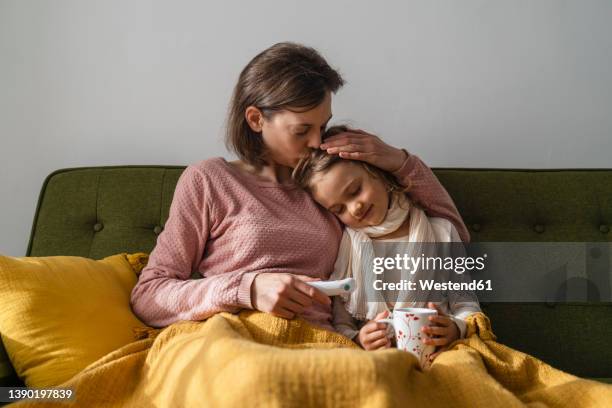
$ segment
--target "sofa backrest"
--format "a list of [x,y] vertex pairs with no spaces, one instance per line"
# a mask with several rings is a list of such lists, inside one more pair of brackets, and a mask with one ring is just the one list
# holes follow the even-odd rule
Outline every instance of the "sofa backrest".
[[157,236],[166,221],[175,186],[184,168],[176,166],[122,166],[118,167],[101,167],[58,170],[48,176],[42,187],[34,220],[27,252],[29,256],[71,255],[89,257],[95,259],[122,252],[150,252],[155,245]]
[[[66,169],[54,172],[44,182],[33,224],[27,256],[74,255],[97,259],[120,252],[151,252],[166,221],[176,182],[185,167],[173,166],[119,166]],[[557,170],[481,169],[442,168],[433,170],[455,202],[475,242],[610,242],[612,238],[612,169]],[[499,303],[482,305],[484,310],[490,318],[499,341],[509,346],[533,355],[562,370],[584,377],[612,377],[612,303]]]

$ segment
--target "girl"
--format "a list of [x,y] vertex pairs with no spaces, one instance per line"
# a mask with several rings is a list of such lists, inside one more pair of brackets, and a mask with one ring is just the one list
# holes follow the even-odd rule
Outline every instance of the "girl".
[[[423,244],[439,242],[461,242],[459,235],[452,223],[443,218],[434,217],[428,218],[422,209],[408,199],[406,192],[410,187],[400,186],[392,175],[367,163],[348,160],[316,150],[299,162],[292,174],[296,183],[309,192],[320,205],[334,214],[346,226],[331,279],[340,279],[351,276],[357,280],[356,290],[352,294],[334,298],[334,325],[337,331],[352,339],[368,351],[391,346],[387,332],[387,325],[375,321],[386,316],[395,307],[429,307],[437,310],[438,315],[430,318],[430,325],[423,328],[423,343],[443,347],[464,336],[466,327],[464,319],[470,314],[481,311],[474,295],[469,292],[452,292],[438,304],[427,302],[433,295],[421,292],[417,295],[404,291],[393,301],[387,301],[379,291],[372,290],[374,279],[378,278],[371,272],[364,271],[364,266],[372,263],[372,255],[380,256],[385,249],[393,248],[393,254],[406,253],[418,256],[425,252],[438,252],[441,245]],[[349,130],[344,126],[335,126],[326,131],[324,139]],[[421,268],[409,278],[414,281],[425,276]],[[386,291],[387,298],[394,293]],[[458,279],[465,279],[465,274]]]

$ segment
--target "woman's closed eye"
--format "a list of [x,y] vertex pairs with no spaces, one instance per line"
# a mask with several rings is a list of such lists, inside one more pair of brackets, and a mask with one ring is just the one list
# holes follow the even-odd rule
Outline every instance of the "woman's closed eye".
[[[309,133],[309,129],[306,129],[306,130],[295,133],[296,136],[305,136]],[[325,132],[326,128],[326,126],[322,126],[320,129],[321,134]]]

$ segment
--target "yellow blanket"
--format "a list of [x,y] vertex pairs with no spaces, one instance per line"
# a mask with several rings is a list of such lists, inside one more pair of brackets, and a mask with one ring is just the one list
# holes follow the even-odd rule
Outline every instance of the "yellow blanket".
[[[297,407],[374,407],[402,406],[453,407],[512,407],[516,406],[551,407],[603,407],[612,404],[612,386],[579,378],[555,369],[537,359],[496,343],[487,317],[482,314],[471,315],[468,322],[468,338],[455,342],[450,350],[441,354],[429,370],[421,371],[413,355],[393,349],[373,352],[363,351],[343,336],[313,326],[299,319],[289,321],[263,313],[246,311],[236,315],[224,313],[216,315],[205,322],[180,322],[163,329],[140,333],[143,338],[105,356],[62,385],[75,389],[76,399],[71,406],[88,407],[222,407],[228,406]],[[44,407],[61,405],[21,401],[10,407]]]

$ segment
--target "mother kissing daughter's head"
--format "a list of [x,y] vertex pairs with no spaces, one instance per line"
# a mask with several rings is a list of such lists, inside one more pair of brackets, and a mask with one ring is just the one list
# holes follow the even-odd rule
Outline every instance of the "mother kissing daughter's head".
[[[229,149],[236,154],[238,160],[228,161],[220,157],[201,160],[188,166],[177,182],[167,221],[131,294],[131,304],[136,316],[152,327],[164,327],[180,320],[204,320],[216,313],[255,309],[289,319],[299,316],[314,324],[334,330],[331,299],[305,282],[329,279],[333,271],[343,233],[342,219],[321,207],[308,193],[293,182],[291,173],[301,158],[311,150],[320,150],[332,155],[366,163],[390,174],[399,187],[411,183],[410,198],[430,216],[449,220],[464,241],[469,240],[468,232],[452,200],[428,167],[415,155],[384,143],[379,137],[365,132],[346,129],[322,142],[322,136],[332,115],[332,96],[345,84],[341,76],[315,49],[294,43],[278,43],[261,52],[248,62],[240,73],[230,102],[225,141]],[[359,223],[383,221],[383,214],[377,201],[371,202],[376,205]]]

